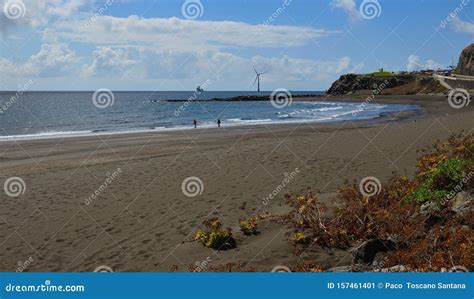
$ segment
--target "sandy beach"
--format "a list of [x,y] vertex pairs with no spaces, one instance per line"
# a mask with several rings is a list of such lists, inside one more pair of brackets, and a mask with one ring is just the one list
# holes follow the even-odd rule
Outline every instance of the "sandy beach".
[[[27,190],[21,197],[11,198],[0,192],[0,237],[0,271],[16,271],[20,262],[30,261],[24,271],[92,271],[103,264],[117,272],[130,271],[168,271],[175,265],[182,271],[188,271],[188,267],[196,264],[217,265],[237,261],[261,271],[269,271],[277,265],[294,265],[296,261],[285,235],[285,227],[269,220],[259,222],[260,235],[243,237],[238,228],[238,220],[267,212],[279,214],[289,209],[284,205],[284,193],[296,194],[309,188],[322,192],[320,198],[332,206],[336,205],[336,189],[346,180],[359,180],[367,176],[375,176],[383,182],[395,171],[401,174],[412,175],[421,149],[453,134],[472,130],[474,112],[471,105],[460,109],[452,109],[442,96],[378,96],[375,103],[416,104],[423,108],[423,113],[415,119],[392,116],[373,122],[366,121],[316,124],[265,125],[207,129],[154,133],[39,140],[7,141],[0,143],[0,177],[22,177]],[[197,242],[190,242],[199,224],[209,217],[219,217],[225,226],[232,227],[237,240],[237,249],[225,251],[214,251]],[[308,259],[316,260],[326,267],[350,264],[351,253],[313,248],[305,253]],[[182,191],[182,181],[189,177],[198,177],[203,183],[202,193],[189,198]],[[297,170],[297,175],[266,205],[263,200],[280,185],[287,174]],[[337,96],[326,100],[359,101],[365,97]],[[302,100],[320,100],[325,98],[306,98]],[[102,187],[109,176],[107,187]]]

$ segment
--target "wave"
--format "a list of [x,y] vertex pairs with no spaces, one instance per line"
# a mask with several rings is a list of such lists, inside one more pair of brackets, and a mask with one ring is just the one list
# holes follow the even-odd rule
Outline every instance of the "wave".
[[[411,106],[392,104],[387,105],[379,104],[369,104],[362,106],[358,103],[310,102],[296,102],[291,105],[278,110],[263,102],[251,102],[226,104],[210,102],[203,113],[200,109],[189,110],[178,117],[173,117],[173,109],[157,105],[153,108],[147,107],[142,110],[133,111],[127,115],[125,111],[109,114],[91,115],[96,117],[93,125],[85,124],[76,131],[68,131],[69,126],[61,126],[61,122],[49,124],[48,128],[55,128],[55,131],[40,132],[31,134],[0,136],[0,141],[5,141],[33,139],[62,138],[133,133],[160,132],[189,130],[194,129],[192,123],[194,118],[198,120],[198,129],[217,128],[215,118],[221,114],[222,128],[230,127],[265,124],[312,123],[338,121],[375,119],[386,113],[402,110],[413,109],[418,109],[418,106]],[[223,111],[231,117],[227,118],[222,116]],[[160,102],[154,100],[147,101]],[[11,133],[16,132],[12,129]]]
[[4,136],[0,136],[0,141],[21,140],[38,139],[42,139],[68,137],[74,137],[81,136],[81,135],[85,136],[97,133],[95,129],[90,131],[64,131],[42,132],[33,134],[11,135]]

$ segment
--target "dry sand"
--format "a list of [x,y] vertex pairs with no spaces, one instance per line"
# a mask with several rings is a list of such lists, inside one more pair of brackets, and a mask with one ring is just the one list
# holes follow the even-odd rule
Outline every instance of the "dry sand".
[[[414,120],[385,119],[374,123],[352,122],[329,124],[269,125],[143,134],[4,142],[0,142],[0,182],[11,176],[21,177],[26,183],[26,193],[14,199],[0,192],[0,271],[16,271],[20,261],[27,271],[92,271],[103,264],[117,271],[169,271],[174,264],[183,270],[197,263],[215,265],[240,261],[261,271],[269,271],[276,265],[293,265],[295,260],[285,235],[285,227],[270,221],[259,222],[260,235],[245,237],[238,232],[238,220],[262,212],[285,213],[284,194],[301,192],[309,187],[322,191],[322,199],[333,205],[336,188],[346,180],[359,180],[367,176],[375,176],[383,182],[395,171],[401,174],[413,175],[418,150],[452,134],[473,128],[473,105],[460,109],[452,109],[443,97],[391,96],[377,98],[377,102],[415,103],[424,107],[424,115]],[[217,215],[226,226],[234,227],[238,249],[217,252],[190,241],[198,225],[205,219]],[[316,247],[306,252],[306,258],[318,261],[327,267],[350,264],[350,254],[342,251],[332,252]],[[202,194],[195,197],[186,197],[181,190],[183,179],[198,176],[203,182]],[[265,206],[262,200],[282,183],[285,173],[290,173],[298,168],[299,172],[283,190]],[[122,170],[106,188],[100,188],[109,175],[118,169]],[[85,201],[98,189],[100,194],[86,205]],[[341,100],[353,101],[354,97],[337,97]]]

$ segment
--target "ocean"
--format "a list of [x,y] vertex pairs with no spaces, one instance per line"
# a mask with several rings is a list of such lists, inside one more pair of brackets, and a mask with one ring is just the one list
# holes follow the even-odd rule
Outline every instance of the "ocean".
[[[224,102],[208,101],[200,101],[215,98],[226,98],[244,95],[256,96],[257,92],[221,92],[211,91],[199,93],[193,91],[183,92],[172,91],[146,92],[115,92],[102,96],[93,92],[25,92],[20,94],[13,92],[0,92],[0,140],[44,138],[132,132],[184,130],[193,128],[193,120],[197,121],[198,127],[216,127],[216,120],[220,119],[223,127],[246,125],[300,122],[326,122],[375,119],[386,113],[419,108],[413,105],[381,104],[367,104],[340,102],[311,102],[289,101],[273,104],[269,101]],[[304,94],[322,94],[322,92],[292,92],[293,96]],[[163,100],[186,100],[183,102],[167,102]],[[262,92],[257,95],[267,95],[271,92]]]

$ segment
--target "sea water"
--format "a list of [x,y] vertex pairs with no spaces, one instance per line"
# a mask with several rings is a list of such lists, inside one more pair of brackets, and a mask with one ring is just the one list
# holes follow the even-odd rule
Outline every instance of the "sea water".
[[[193,120],[197,121],[198,127],[216,127],[216,120],[220,119],[223,127],[264,124],[283,123],[326,122],[363,120],[374,119],[391,112],[418,109],[415,105],[386,104],[328,101],[288,101],[274,105],[269,101],[242,101],[238,102],[206,101],[212,98],[228,98],[243,95],[256,96],[258,93],[244,92],[205,92],[198,94],[192,91],[182,92],[113,92],[113,101],[99,103],[93,101],[93,92],[26,92],[20,95],[10,92],[0,92],[0,140],[11,139],[30,139],[63,136],[72,136],[131,132],[185,130],[193,128]],[[292,92],[293,97],[302,94],[321,94],[321,92]],[[184,100],[180,102],[170,102],[166,100]],[[258,95],[271,94],[263,92]]]

